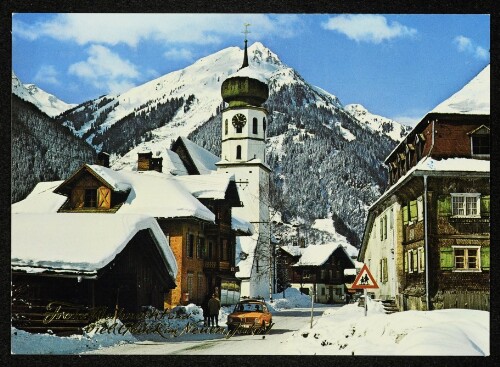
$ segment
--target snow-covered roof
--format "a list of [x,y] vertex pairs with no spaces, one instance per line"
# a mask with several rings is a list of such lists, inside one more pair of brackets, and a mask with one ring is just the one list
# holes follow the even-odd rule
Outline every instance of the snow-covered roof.
[[244,219],[238,216],[233,214],[232,217],[232,222],[231,226],[233,230],[249,234],[250,235],[254,233],[254,228],[252,224]]
[[388,188],[384,194],[377,199],[369,208],[369,211],[375,207],[389,195],[392,194],[392,191],[413,175],[420,175],[425,174],[429,175],[438,174],[450,174],[463,172],[474,173],[483,173],[485,174],[490,172],[490,160],[485,160],[466,158],[449,158],[440,160],[429,157],[425,157],[413,167],[403,176],[400,177],[398,181]]
[[51,182],[42,182],[38,183],[29,195],[23,200],[11,205],[11,213],[51,213],[55,212],[65,203],[68,198],[66,196],[54,193],[54,190],[64,181],[53,181]]
[[465,114],[490,115],[490,65],[487,65],[484,69],[467,84],[457,92],[434,108],[430,113],[455,114]]
[[199,199],[216,199],[220,200],[224,199],[229,185],[230,181],[234,181],[234,174],[221,174],[211,174],[193,175],[179,176],[175,178],[178,181],[194,196]]
[[119,172],[105,167],[100,165],[87,165],[96,174],[109,184],[110,184],[114,191],[118,191],[123,192],[129,191],[131,189],[131,185],[127,182],[125,180]]
[[[215,215],[191,194],[187,188],[183,187],[183,184],[177,181],[175,176],[154,171],[135,172],[131,171],[116,171],[99,165],[85,165],[86,168],[112,185],[123,189],[127,186],[130,191],[123,205],[118,209],[117,213],[142,214],[160,218],[194,217],[211,222],[215,221]],[[37,185],[37,190],[32,193],[24,200],[12,206],[12,211],[19,213],[30,213],[41,212],[52,213],[58,210],[67,198],[52,192],[51,187],[58,187],[61,181],[53,183],[45,183]]]
[[297,263],[292,266],[321,266],[327,261],[334,251],[340,249],[344,252],[346,257],[350,260],[354,267],[354,264],[344,248],[341,244],[335,243],[326,243],[328,244],[316,245],[311,245],[303,249],[301,257]]
[[286,252],[292,256],[301,256],[302,253],[305,248],[301,248],[300,246],[289,245],[285,245],[280,247],[282,250]]
[[169,149],[165,149],[165,154],[160,155],[163,157],[163,172],[169,172],[174,175],[187,175],[189,174],[178,154]]
[[12,214],[11,267],[16,270],[22,270],[33,273],[48,271],[71,273],[92,276],[112,261],[126,246],[133,237],[141,230],[149,230],[161,253],[171,276],[175,279],[177,272],[177,265],[171,249],[160,227],[155,219],[147,216],[130,214],[125,215],[119,214],[78,214],[74,213],[32,214]]
[[221,159],[207,150],[196,144],[185,137],[180,137],[193,161],[200,174],[208,174],[212,172],[217,170],[216,163]]

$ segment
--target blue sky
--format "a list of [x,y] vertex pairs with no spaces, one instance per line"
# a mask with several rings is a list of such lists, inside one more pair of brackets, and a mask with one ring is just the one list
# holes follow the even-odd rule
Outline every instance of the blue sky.
[[68,103],[80,103],[107,93],[118,93],[162,75],[185,67],[202,57],[230,46],[243,46],[243,23],[250,23],[249,43],[260,41],[278,55],[283,62],[297,70],[307,81],[337,96],[343,104],[360,103],[373,113],[392,118],[407,124],[415,123],[428,111],[462,87],[490,62],[490,15],[441,15],[323,14],[74,14],[18,13],[13,15],[12,50],[13,70],[23,83],[34,83]]

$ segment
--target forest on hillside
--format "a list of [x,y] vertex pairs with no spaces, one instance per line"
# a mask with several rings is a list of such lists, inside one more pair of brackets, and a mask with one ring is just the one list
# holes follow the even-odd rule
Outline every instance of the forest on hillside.
[[91,146],[72,134],[68,128],[62,126],[33,105],[12,94],[12,113],[11,150],[12,154],[11,181],[11,202],[16,202],[25,198],[39,181],[49,181],[66,179],[84,163],[95,163],[96,153]]

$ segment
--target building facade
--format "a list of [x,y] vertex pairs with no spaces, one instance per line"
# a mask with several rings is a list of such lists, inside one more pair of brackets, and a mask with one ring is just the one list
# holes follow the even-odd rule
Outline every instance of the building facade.
[[[385,193],[370,207],[359,257],[360,261],[371,262],[372,273],[379,274],[383,286],[375,292],[377,297],[394,300],[401,310],[414,309],[467,308],[489,310],[490,274],[489,250],[490,246],[490,164],[489,65],[466,86],[426,115],[384,161],[389,168],[389,186]],[[385,220],[389,212],[388,226]]]

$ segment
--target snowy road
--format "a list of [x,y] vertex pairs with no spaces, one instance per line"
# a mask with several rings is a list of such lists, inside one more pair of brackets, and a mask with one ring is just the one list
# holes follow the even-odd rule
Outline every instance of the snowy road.
[[[273,315],[274,326],[265,337],[261,335],[236,335],[226,339],[223,335],[184,335],[180,337],[166,340],[159,337],[153,340],[149,336],[147,340],[131,344],[120,345],[89,352],[93,354],[140,354],[151,355],[178,354],[227,355],[248,355],[255,354],[264,355],[289,354],[290,350],[283,344],[291,335],[295,331],[310,323],[310,309],[304,308],[279,311]],[[320,306],[315,308],[314,313],[315,317],[321,316],[325,308]]]

